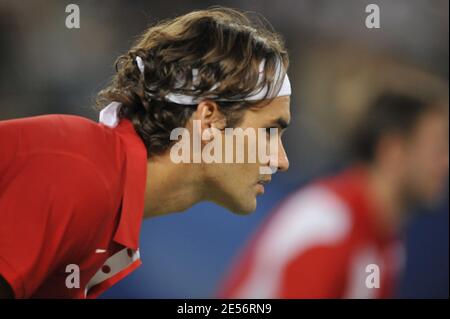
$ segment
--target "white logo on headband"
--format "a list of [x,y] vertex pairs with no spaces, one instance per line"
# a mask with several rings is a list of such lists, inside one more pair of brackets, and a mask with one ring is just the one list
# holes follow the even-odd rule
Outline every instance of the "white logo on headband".
[[[266,96],[270,98],[272,97],[291,96],[291,85],[288,76],[283,69],[282,64],[279,60],[276,65],[275,79],[281,78],[283,72],[284,74],[283,81],[279,91],[275,96],[271,93],[267,94],[268,89],[267,85],[260,89],[248,95],[244,100],[247,101],[256,101],[264,99]],[[117,126],[118,122],[117,114],[118,108],[122,105],[118,102],[112,102],[100,112],[100,122],[108,126],[113,127]],[[197,97],[185,94],[173,93],[168,93],[165,97],[166,100],[174,103],[185,105],[194,105],[199,103],[206,97]],[[144,74],[145,70],[145,66],[141,56],[136,56],[136,63],[141,73]],[[260,63],[259,70],[259,78],[258,83],[260,83],[263,79],[264,74],[265,60]],[[192,75],[193,83],[198,82],[198,69],[192,69]],[[239,100],[225,99],[214,99],[218,101],[237,101]],[[213,90],[220,84],[218,83],[210,89]],[[176,86],[182,87],[184,83],[180,83]]]

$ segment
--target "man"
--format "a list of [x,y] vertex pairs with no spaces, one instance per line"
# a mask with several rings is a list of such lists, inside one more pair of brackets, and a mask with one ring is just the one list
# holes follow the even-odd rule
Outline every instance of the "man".
[[441,193],[448,173],[448,114],[446,108],[447,103],[390,92],[380,95],[371,106],[354,135],[353,149],[356,160],[353,165],[334,176],[323,178],[303,188],[289,196],[265,223],[244,251],[220,291],[221,297],[242,298],[387,298],[393,296],[395,280],[402,263],[402,247],[396,235],[411,207],[421,204],[432,204]]
[[[117,72],[110,86],[99,93],[100,124],[75,116],[49,115],[0,122],[0,297],[35,298],[55,297],[76,298],[93,298],[140,266],[138,238],[142,219],[182,211],[200,201],[213,201],[237,213],[246,214],[256,209],[256,196],[264,191],[264,184],[270,180],[269,172],[288,170],[288,161],[280,139],[282,131],[290,122],[290,85],[287,77],[288,55],[278,35],[267,30],[243,14],[231,9],[217,8],[190,13],[158,24],[148,29],[129,52],[118,59],[116,66]],[[191,136],[207,136],[217,143],[227,138],[226,127],[243,129],[278,129],[270,137],[275,137],[275,150],[271,146],[268,160],[249,161],[249,155],[242,161],[221,162],[191,161],[210,146],[205,139],[201,139],[198,145],[188,145],[188,162],[174,161],[174,147],[180,142],[173,138],[174,130],[183,129]],[[238,156],[237,145],[250,155],[260,141],[269,139],[268,133],[255,140],[243,139],[231,148],[233,160]]]

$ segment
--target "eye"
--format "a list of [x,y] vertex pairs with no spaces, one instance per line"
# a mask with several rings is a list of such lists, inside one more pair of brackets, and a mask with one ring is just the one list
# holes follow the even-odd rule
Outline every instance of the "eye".
[[271,129],[277,130],[275,132],[275,134],[278,134],[278,128],[276,127],[269,127],[265,129],[266,131],[266,133],[269,137],[270,135]]

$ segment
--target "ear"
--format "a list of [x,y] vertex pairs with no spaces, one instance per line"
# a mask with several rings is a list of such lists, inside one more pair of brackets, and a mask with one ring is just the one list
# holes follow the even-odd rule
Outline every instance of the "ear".
[[202,131],[206,129],[214,127],[220,130],[224,129],[226,126],[226,119],[224,115],[220,110],[218,104],[211,100],[204,100],[198,104],[196,111],[193,114],[191,118],[193,120],[201,120],[201,129]]

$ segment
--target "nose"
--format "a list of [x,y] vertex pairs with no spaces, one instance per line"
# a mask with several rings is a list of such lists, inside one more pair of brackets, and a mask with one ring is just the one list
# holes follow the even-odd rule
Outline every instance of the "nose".
[[288,170],[289,168],[289,161],[287,155],[287,154],[281,141],[280,141],[279,145],[278,160],[278,170],[282,172],[284,172]]

